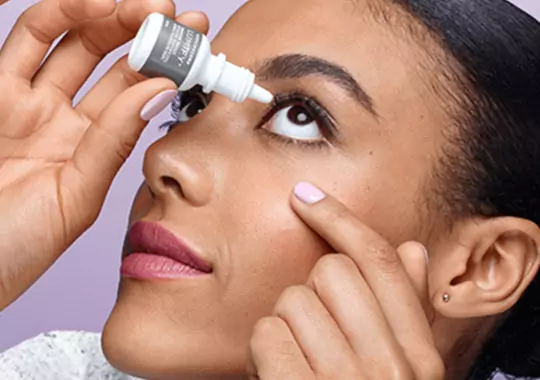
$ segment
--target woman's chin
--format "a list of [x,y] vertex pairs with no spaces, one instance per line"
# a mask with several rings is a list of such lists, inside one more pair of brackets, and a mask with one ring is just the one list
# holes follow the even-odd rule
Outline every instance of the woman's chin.
[[230,342],[227,336],[221,336],[212,324],[203,329],[199,324],[172,318],[164,312],[163,305],[157,305],[154,297],[148,302],[141,302],[140,296],[133,300],[132,295],[120,296],[104,328],[102,339],[102,347],[107,360],[120,371],[138,377],[155,380],[202,379],[235,379],[242,378],[246,367],[246,343]]

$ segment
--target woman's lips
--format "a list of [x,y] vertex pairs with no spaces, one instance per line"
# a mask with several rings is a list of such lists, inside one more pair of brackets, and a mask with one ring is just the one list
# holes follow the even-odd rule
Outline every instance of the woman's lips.
[[196,277],[206,275],[212,272],[212,267],[202,259],[180,239],[159,224],[147,222],[136,222],[130,229],[127,239],[129,250],[127,256],[122,260],[121,275],[141,279],[175,279],[189,277]]
[[128,256],[122,261],[121,272],[122,276],[146,280],[159,279],[177,279],[189,277],[196,277],[208,274],[164,256],[154,255],[156,254],[134,253]]

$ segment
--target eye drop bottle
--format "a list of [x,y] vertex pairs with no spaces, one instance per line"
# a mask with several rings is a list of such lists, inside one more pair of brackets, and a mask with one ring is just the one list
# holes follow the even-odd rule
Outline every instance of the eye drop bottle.
[[271,103],[274,95],[255,83],[255,75],[248,70],[227,62],[225,54],[212,55],[209,40],[204,34],[183,25],[159,13],[152,13],[145,20],[136,37],[128,57],[128,63],[132,69],[149,77],[166,77],[172,79],[179,87],[179,91],[186,91],[200,84],[205,93],[215,92],[225,96],[235,102],[244,102],[248,97],[262,103]]

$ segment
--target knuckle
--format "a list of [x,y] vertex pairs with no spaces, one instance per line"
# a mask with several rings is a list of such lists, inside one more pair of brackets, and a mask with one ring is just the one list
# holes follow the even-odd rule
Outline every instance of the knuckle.
[[335,227],[340,230],[346,231],[350,231],[351,227],[356,228],[359,222],[355,215],[353,215],[351,211],[343,205],[338,206],[329,211],[329,215],[326,216],[327,220],[332,221]]
[[356,265],[352,259],[343,254],[329,254],[320,258],[317,262],[312,272],[312,280],[317,285],[324,285],[328,283],[337,276],[340,277],[346,271],[348,271]]
[[165,1],[161,0],[140,0],[138,1],[119,2],[117,15],[117,19],[121,27],[132,34],[137,32],[138,29],[148,15],[155,12],[163,14],[174,19],[176,12],[176,7],[173,1],[169,0]]
[[[79,21],[83,19],[86,14],[86,10],[84,6],[82,7],[76,3],[70,3],[66,1],[59,0],[57,3],[59,13],[61,14],[63,18],[72,24],[76,25]],[[97,2],[94,6],[97,6]]]
[[291,335],[285,322],[277,317],[266,317],[256,322],[249,346],[249,351],[252,356],[256,356],[260,358],[265,357],[268,361],[269,359],[290,360],[287,358],[297,358],[298,354],[298,347]]
[[282,339],[275,345],[274,349],[275,357],[279,358],[282,360],[286,360],[295,359],[297,355],[298,351],[298,347],[294,340],[287,339]]
[[35,5],[24,11],[20,16],[16,24],[22,26],[37,40],[43,43],[48,43],[48,38],[47,34],[42,31],[37,27],[35,25],[35,11],[34,7],[38,5]]
[[384,272],[394,272],[399,269],[400,269],[401,265],[400,259],[394,249],[386,242],[379,242],[370,244],[366,250],[367,258],[372,262],[379,268]]
[[260,349],[265,346],[269,339],[268,338],[274,336],[284,328],[286,327],[284,322],[280,318],[276,317],[269,316],[261,319],[254,324],[253,330],[250,341],[250,346],[252,350],[256,350]]
[[281,314],[287,314],[291,309],[299,306],[306,303],[308,299],[310,290],[309,288],[303,285],[295,285],[297,286],[292,286],[285,289],[278,301],[275,308],[276,313]]
[[143,81],[145,78],[143,75],[138,73],[130,68],[129,66],[127,57],[122,57],[119,61],[115,63],[113,69],[118,71],[122,77],[122,79],[127,86],[131,87]]
[[266,316],[268,317],[264,317],[257,321],[253,329],[253,337],[257,338],[263,336],[271,335],[278,326],[279,322],[279,318],[270,316]]
[[17,24],[27,24],[29,19],[31,20],[32,18],[32,14],[37,4],[36,4],[29,7],[22,12],[21,13],[18,18],[17,20]]
[[417,380],[411,368],[406,364],[400,360],[398,361],[392,361],[387,367],[387,374],[385,375],[385,379],[392,380]]
[[350,231],[351,228],[357,228],[360,222],[358,218],[353,214],[351,210],[344,205],[340,203],[335,203],[330,205],[321,211],[321,218],[332,224],[335,229],[338,230]]
[[[355,355],[354,353],[347,354],[343,353],[335,360],[325,362],[325,366],[320,368],[321,379],[349,379],[362,380],[367,378],[367,374],[360,361]],[[378,380],[381,377],[377,377]]]
[[154,0],[147,0],[143,2],[142,7],[145,11],[143,13],[145,16],[151,13],[156,12],[164,14],[174,18],[176,13],[176,6],[174,1],[168,0],[170,1]]
[[424,356],[420,362],[421,364],[417,371],[417,380],[444,380],[445,376],[445,366],[443,361],[438,353],[431,353]]
[[94,38],[98,38],[98,37],[90,33],[90,29],[82,27],[78,32],[81,43],[85,49],[87,51],[94,56],[100,58],[104,57],[108,53],[106,48],[102,47],[104,46],[103,41],[98,41]]
[[111,147],[110,151],[112,155],[115,155],[116,157],[111,156],[109,159],[115,159],[119,162],[124,162],[129,156],[135,145],[136,141],[131,141],[124,138],[119,138],[112,134],[106,127],[103,123],[103,121],[97,120],[92,126],[96,134],[100,134],[100,139],[102,143],[107,145]]
[[352,220],[354,221],[355,219],[350,210],[342,204],[340,204],[334,207],[333,207],[330,213],[332,215],[328,215],[329,219],[341,223],[345,221],[346,222]]

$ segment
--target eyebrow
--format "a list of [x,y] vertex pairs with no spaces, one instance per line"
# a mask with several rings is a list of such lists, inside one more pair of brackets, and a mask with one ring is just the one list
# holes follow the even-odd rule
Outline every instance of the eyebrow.
[[345,68],[324,59],[313,56],[298,54],[290,54],[273,57],[265,61],[255,70],[258,77],[264,80],[298,79],[309,76],[323,76],[342,88],[346,91],[367,110],[373,115],[378,117],[373,100],[359,83]]

